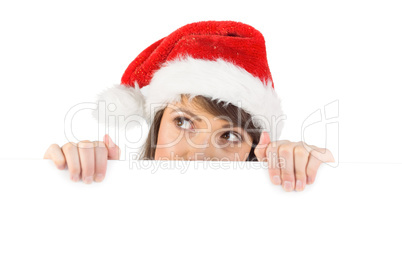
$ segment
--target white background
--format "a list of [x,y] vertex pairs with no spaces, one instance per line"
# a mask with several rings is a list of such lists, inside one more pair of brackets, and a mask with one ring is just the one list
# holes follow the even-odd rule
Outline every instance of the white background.
[[[281,139],[301,141],[302,124],[309,115],[335,101],[339,102],[339,132],[332,130],[330,139],[339,141],[328,146],[340,163],[402,163],[400,117],[402,110],[400,103],[402,48],[400,5],[398,1],[350,1],[205,1],[193,3],[186,1],[67,1],[4,1],[0,3],[0,103],[1,129],[0,133],[3,185],[10,187],[9,196],[19,187],[8,180],[16,180],[20,171],[23,183],[30,175],[32,180],[38,180],[38,192],[42,197],[36,204],[47,204],[48,197],[60,198],[66,196],[67,191],[60,195],[51,191],[56,185],[49,185],[49,170],[35,168],[28,172],[32,164],[9,165],[5,159],[42,159],[47,147],[54,142],[62,146],[66,141],[64,119],[69,109],[78,103],[93,102],[98,92],[119,82],[126,67],[143,49],[185,24],[202,20],[234,20],[249,24],[262,32],[266,40],[268,59],[276,90],[281,98],[287,118]],[[333,242],[323,239],[325,232],[335,238],[331,230],[309,228],[310,234],[321,243],[337,246],[332,251],[346,245],[350,251],[343,250],[339,256],[348,256],[356,266],[365,255],[359,250],[359,259],[353,257],[352,246],[368,246],[370,232],[380,243],[366,252],[379,266],[382,255],[387,262],[398,255],[396,249],[400,249],[400,224],[391,213],[398,213],[397,183],[391,181],[402,178],[397,169],[384,165],[384,173],[376,166],[375,172],[369,171],[370,165],[357,166],[351,173],[339,166],[337,171],[343,183],[327,180],[326,189],[314,184],[306,194],[320,193],[309,198],[309,204],[320,204],[320,208],[308,206],[307,214],[300,213],[293,221],[306,220],[307,215],[336,215],[340,228],[335,232],[343,238]],[[78,140],[102,140],[103,134],[89,114],[83,113],[73,121],[74,134]],[[314,257],[314,249],[301,247],[309,238],[295,228],[283,241],[278,235],[274,239],[282,249],[291,244],[291,250],[301,250],[297,256]],[[326,147],[327,137],[324,122],[306,132],[306,142],[322,147]],[[352,231],[345,222],[352,217],[364,226],[365,221],[381,228],[373,230],[366,226],[349,244],[345,232]],[[88,248],[101,241],[96,239],[66,243],[72,249],[58,257],[73,256],[75,251],[87,250],[92,254],[97,247]],[[25,212],[32,207],[2,199],[3,216],[16,215],[12,210]],[[282,219],[294,211],[288,203],[278,201],[278,208],[271,214]],[[80,191],[73,206],[82,217],[91,207],[80,207],[78,203],[86,198]],[[40,216],[51,219],[50,209],[58,210],[55,206],[36,208]],[[10,228],[14,235],[25,227],[8,221],[2,228]],[[105,220],[96,231],[102,233],[102,227],[118,228],[113,221]],[[63,222],[60,217],[55,223],[63,230],[76,222]],[[67,172],[56,170],[52,165],[38,165],[48,167],[67,181]],[[16,244],[8,250],[9,256],[17,256],[18,248]],[[79,221],[75,231],[84,233],[86,225]],[[94,213],[91,223],[100,217],[102,210],[98,208]],[[79,258],[89,265],[91,260],[81,252]],[[125,134],[108,130],[113,139]],[[107,245],[108,252],[117,258],[119,253]],[[339,207],[335,198],[348,196]],[[332,197],[331,210],[322,204]],[[227,170],[228,177],[245,174]],[[330,217],[311,224],[328,224]],[[280,191],[277,197],[286,200],[287,193]],[[307,202],[297,198],[298,209]],[[227,239],[218,244],[223,246],[234,241]],[[289,228],[298,225],[280,221]],[[252,222],[239,222],[245,226],[252,227]],[[64,202],[62,208],[74,215]],[[94,239],[98,233],[94,232],[86,239]],[[24,247],[21,254],[29,253],[29,247]],[[215,193],[213,201],[219,202],[219,194]],[[371,195],[376,197],[376,202],[368,202]],[[374,205],[378,214],[369,214]],[[123,251],[120,257],[127,257],[130,252]],[[308,259],[300,260],[300,264],[309,264]],[[38,244],[45,248],[51,248],[51,244]],[[130,226],[124,225],[120,231],[129,230]],[[341,213],[343,208],[350,208],[345,215]],[[379,230],[384,230],[389,237],[385,238]],[[128,137],[134,137],[140,133],[128,133]],[[228,204],[234,216],[234,204]],[[367,183],[367,188],[361,188],[359,183]],[[326,256],[335,258],[339,252]],[[199,204],[198,211],[206,208]],[[316,183],[326,179],[318,177]],[[330,184],[339,186],[332,190]],[[152,242],[146,246],[152,250]],[[290,256],[282,251],[282,257]],[[108,207],[108,212],[114,211],[112,207]],[[88,247],[81,248],[79,242]],[[318,260],[315,267],[322,265]],[[195,218],[189,223],[196,224]],[[119,196],[117,189],[113,195]],[[30,240],[32,247],[36,244]]]

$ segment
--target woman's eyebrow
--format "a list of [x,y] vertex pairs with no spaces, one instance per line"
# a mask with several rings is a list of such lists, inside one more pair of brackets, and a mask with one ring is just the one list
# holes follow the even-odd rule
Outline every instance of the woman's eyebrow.
[[178,109],[171,108],[173,109],[170,114],[176,111],[179,111],[184,112],[188,114],[193,118],[200,122],[201,121],[200,117],[199,117],[187,109],[185,108],[176,108]]
[[[193,118],[200,122],[201,120],[201,118],[196,115],[189,110],[185,108],[177,108],[175,109],[171,108],[173,109],[170,114],[176,111],[179,111],[184,112],[188,114]],[[241,129],[241,126],[237,124],[234,121],[233,124],[226,124],[220,127],[224,128],[235,127],[240,127]]]
[[222,128],[237,127],[243,128],[241,126],[235,123],[232,124],[226,124],[222,126]]

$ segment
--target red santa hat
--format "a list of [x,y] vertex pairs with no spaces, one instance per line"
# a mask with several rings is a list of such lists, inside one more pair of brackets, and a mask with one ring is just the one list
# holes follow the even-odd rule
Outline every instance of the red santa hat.
[[[267,60],[265,41],[263,36],[259,31],[248,25],[239,22],[229,21],[203,21],[185,25],[151,45],[138,55],[128,66],[121,79],[121,84],[105,90],[98,95],[98,101],[105,101],[107,105],[113,103],[112,108],[108,107],[102,116],[106,121],[101,120],[99,109],[94,110],[93,115],[99,122],[106,123],[110,115],[129,117],[133,115],[137,118],[141,117],[151,124],[156,111],[171,102],[180,101],[180,94],[203,95],[212,99],[230,103],[239,107],[252,115],[255,125],[270,133],[272,141],[279,137],[283,127],[283,122],[278,118],[282,115],[281,102],[274,89],[274,85]],[[132,122],[142,123],[134,118]],[[133,127],[132,123],[125,127]]]

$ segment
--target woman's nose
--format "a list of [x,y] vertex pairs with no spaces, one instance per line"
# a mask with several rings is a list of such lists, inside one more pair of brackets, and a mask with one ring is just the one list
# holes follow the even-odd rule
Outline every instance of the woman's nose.
[[211,137],[210,133],[204,132],[198,132],[192,137],[187,139],[188,146],[187,153],[187,160],[207,160],[213,156],[211,155],[210,155],[212,150],[210,141]]

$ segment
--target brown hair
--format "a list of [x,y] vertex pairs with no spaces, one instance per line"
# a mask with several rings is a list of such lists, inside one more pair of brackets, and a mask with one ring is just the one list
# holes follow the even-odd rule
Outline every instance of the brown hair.
[[[204,109],[213,115],[223,117],[243,128],[252,138],[252,146],[250,152],[246,161],[258,161],[254,153],[254,149],[258,144],[261,133],[261,129],[257,128],[253,123],[251,119],[251,115],[242,109],[228,102],[221,102],[217,100],[212,100],[211,98],[200,95],[195,96],[191,96],[188,94],[181,94],[181,100],[183,103],[183,98],[188,98],[188,101],[200,108]],[[160,125],[166,107],[156,112],[155,116],[150,128],[147,139],[141,150],[139,160],[154,160]]]

